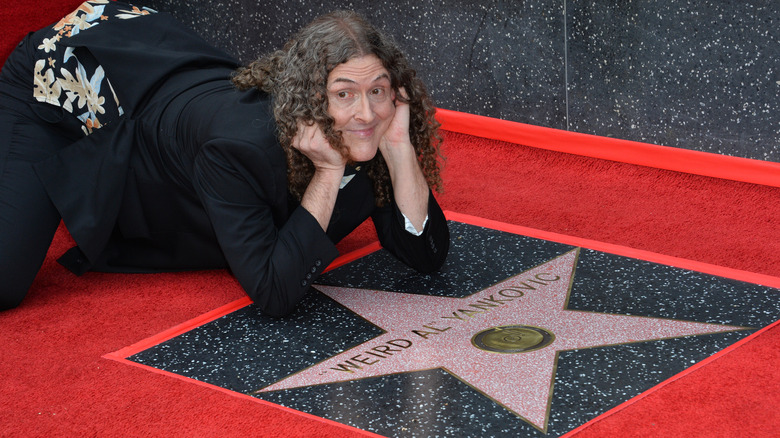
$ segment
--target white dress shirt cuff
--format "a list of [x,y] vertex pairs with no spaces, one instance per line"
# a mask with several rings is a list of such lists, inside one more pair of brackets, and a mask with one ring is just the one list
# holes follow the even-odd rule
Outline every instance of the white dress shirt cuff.
[[422,233],[428,220],[428,216],[426,215],[422,226],[423,230],[417,231],[416,229],[409,219],[402,213],[403,218],[404,216],[405,223],[405,227],[406,231],[416,236],[420,236]]

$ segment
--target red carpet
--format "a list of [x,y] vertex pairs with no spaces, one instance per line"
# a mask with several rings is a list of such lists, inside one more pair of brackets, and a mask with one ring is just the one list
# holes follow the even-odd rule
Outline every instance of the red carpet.
[[[77,279],[53,261],[71,244],[65,231],[61,229],[29,296],[20,308],[0,314],[0,413],[0,436],[365,436],[369,434],[285,409],[264,404],[101,358],[106,355],[244,296],[235,282],[223,271],[148,275],[111,275],[91,273]],[[780,277],[780,188],[744,183],[577,156],[448,132],[446,140],[445,194],[439,198],[445,209],[538,229],[635,248],[775,278]],[[678,377],[608,413],[570,434],[579,437],[630,436],[771,436],[780,432],[780,418],[775,407],[780,403],[780,327],[775,325]],[[55,20],[80,2],[65,2],[20,15],[8,4],[1,7],[7,28],[0,56],[4,57],[23,33]],[[344,253],[375,240],[369,227],[364,226],[339,246]]]

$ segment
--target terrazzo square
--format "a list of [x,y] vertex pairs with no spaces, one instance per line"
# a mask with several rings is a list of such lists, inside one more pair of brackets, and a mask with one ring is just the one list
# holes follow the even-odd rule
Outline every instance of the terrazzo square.
[[778,289],[638,259],[582,246],[577,239],[554,241],[518,234],[527,230],[450,213],[451,252],[441,272],[428,275],[417,274],[380,249],[327,271],[291,317],[275,319],[264,316],[252,305],[246,306],[130,356],[127,360],[387,436],[560,436],[779,319]]

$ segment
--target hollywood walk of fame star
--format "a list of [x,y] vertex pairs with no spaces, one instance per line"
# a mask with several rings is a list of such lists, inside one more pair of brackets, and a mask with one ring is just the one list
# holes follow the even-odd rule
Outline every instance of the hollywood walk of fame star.
[[[542,432],[546,431],[559,351],[740,330],[744,327],[671,320],[667,319],[566,310],[566,304],[573,281],[579,250],[573,250],[561,256],[464,298],[433,296],[325,286],[316,286],[320,291],[384,330],[383,334],[257,391],[265,392],[437,368],[445,370],[520,417]],[[512,354],[490,351],[474,341],[475,336],[506,326],[521,326],[552,335],[542,347]]]

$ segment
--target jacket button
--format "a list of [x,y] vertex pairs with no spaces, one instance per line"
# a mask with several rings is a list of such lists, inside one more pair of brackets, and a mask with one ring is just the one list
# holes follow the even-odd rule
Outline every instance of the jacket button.
[[319,267],[319,265],[320,267],[322,263],[321,260],[319,260],[319,259],[315,261],[315,266]]
[[302,288],[303,287],[306,287],[308,284],[309,283],[305,280],[304,279],[301,283]]

